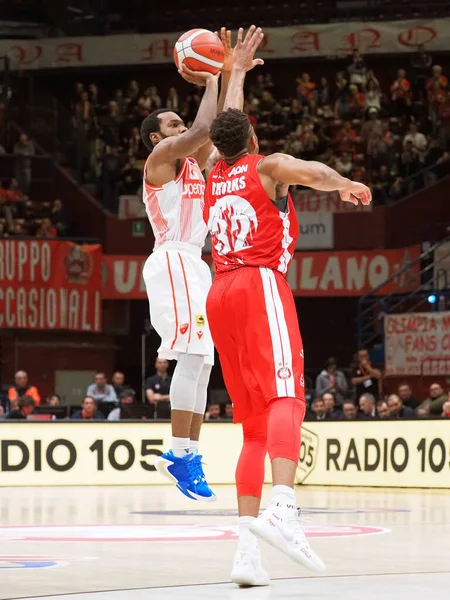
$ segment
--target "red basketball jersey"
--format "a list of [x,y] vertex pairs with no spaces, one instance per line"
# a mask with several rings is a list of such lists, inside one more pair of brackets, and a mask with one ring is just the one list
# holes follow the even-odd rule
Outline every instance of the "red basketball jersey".
[[204,219],[211,234],[212,252],[215,269],[218,274],[243,266],[264,267],[286,273],[292,258],[299,229],[294,206],[289,194],[287,212],[280,212],[268,196],[261,183],[257,170],[257,164],[265,157],[257,155],[246,155],[229,167],[224,160],[218,162],[210,173],[205,194]]

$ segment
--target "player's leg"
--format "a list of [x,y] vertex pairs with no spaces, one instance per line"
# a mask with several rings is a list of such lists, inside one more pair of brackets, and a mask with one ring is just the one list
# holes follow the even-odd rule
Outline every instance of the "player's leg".
[[262,586],[270,584],[270,578],[262,566],[257,537],[250,530],[250,526],[259,513],[264,477],[264,465],[267,448],[267,414],[263,414],[243,420],[243,445],[236,469],[236,483],[238,499],[239,529],[238,549],[235,555],[231,578],[233,582],[242,585]]
[[[284,278],[268,269],[260,269],[261,281],[263,293],[262,297],[255,288],[255,296],[265,304],[259,312],[259,329],[262,336],[266,335],[266,352],[257,352],[254,358],[254,371],[261,390],[265,392],[268,405],[267,447],[271,461],[273,480],[272,502],[258,519],[252,522],[250,529],[255,535],[287,554],[291,558],[313,570],[320,572],[326,567],[317,555],[312,551],[307,541],[299,518],[294,490],[295,476],[300,450],[300,438],[301,426],[305,413],[304,388],[304,369],[303,349],[294,300],[288,285]],[[255,321],[251,321],[250,330],[255,327]]]
[[197,385],[196,396],[196,400],[194,405],[190,431],[190,452],[197,454],[199,450],[199,444],[200,432],[203,421],[206,408],[207,398],[207,390],[212,369],[212,365],[206,364],[203,360],[203,365]]
[[171,449],[156,460],[155,465],[159,472],[175,483],[182,493],[192,499],[199,499],[203,495],[195,488],[190,450],[190,437],[194,407],[196,403],[198,383],[203,369],[204,357],[200,355],[188,354],[189,341],[192,336],[192,316],[190,290],[188,285],[183,262],[179,252],[171,250],[164,251],[160,249],[153,253],[145,265],[143,274],[149,299],[151,323],[162,339],[157,355],[170,360],[177,359],[170,390],[172,435]]
[[214,344],[219,354],[224,381],[234,407],[234,420],[243,422],[243,446],[236,470],[236,479],[239,514],[239,536],[238,549],[234,558],[231,576],[232,581],[239,585],[268,585],[270,580],[262,565],[257,539],[250,531],[250,524],[258,515],[264,478],[264,462],[266,451],[267,420],[265,414],[255,418],[252,414],[250,396],[241,372],[235,323],[239,323],[238,329],[242,329],[237,306],[233,299],[237,299],[239,293],[227,295],[233,285],[233,280],[240,275],[236,273],[215,281],[208,297],[207,312]]

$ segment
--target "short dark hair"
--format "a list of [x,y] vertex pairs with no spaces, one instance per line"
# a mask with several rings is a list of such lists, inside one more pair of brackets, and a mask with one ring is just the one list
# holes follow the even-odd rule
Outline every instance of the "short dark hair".
[[30,396],[24,395],[25,396],[20,396],[18,399],[18,405],[19,409],[21,409],[27,407],[35,407],[35,401]]
[[227,157],[233,156],[245,148],[249,139],[251,129],[251,125],[247,115],[243,112],[237,109],[230,109],[219,114],[214,120],[210,128],[210,138],[220,153]]
[[160,132],[160,124],[159,115],[167,112],[171,112],[171,110],[166,108],[162,108],[154,111],[145,118],[141,125],[140,132],[142,141],[146,147],[150,152],[153,150],[153,145],[149,137],[151,133],[156,133]]

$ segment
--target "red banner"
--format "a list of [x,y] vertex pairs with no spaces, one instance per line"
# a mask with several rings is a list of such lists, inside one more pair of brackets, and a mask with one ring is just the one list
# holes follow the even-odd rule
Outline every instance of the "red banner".
[[97,332],[101,331],[101,276],[102,250],[100,245],[77,245],[72,242],[27,240],[0,240],[0,328],[46,330],[62,329],[74,331]]
[[[325,252],[296,252],[288,274],[288,280],[295,296],[362,296],[378,286],[404,267],[409,262],[420,256],[420,246],[402,249],[371,251]],[[119,256],[104,256],[103,299],[137,299],[146,297],[145,288],[142,278],[142,269],[147,257]],[[395,291],[401,293],[411,289],[410,281],[419,270],[420,266],[416,265],[377,292],[380,296]],[[211,255],[204,255],[203,259],[211,265]],[[414,286],[419,283],[415,279]]]
[[[273,59],[319,56],[346,56],[356,49],[365,54],[385,54],[415,52],[419,45],[425,45],[427,52],[448,51],[450,37],[449,18],[398,21],[354,22],[340,22],[325,24],[310,24],[287,27],[264,28],[265,36],[257,55]],[[0,40],[0,56],[9,55],[12,70],[82,67],[106,65],[117,65],[171,63],[173,59],[173,47],[181,32],[157,34],[134,34],[38,39],[10,39]]]

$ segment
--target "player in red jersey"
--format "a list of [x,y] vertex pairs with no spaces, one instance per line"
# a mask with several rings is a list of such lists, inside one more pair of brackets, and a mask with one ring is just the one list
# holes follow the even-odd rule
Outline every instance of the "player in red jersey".
[[[305,412],[303,348],[293,296],[285,277],[294,252],[298,229],[296,214],[288,189],[289,185],[299,184],[323,191],[338,191],[343,201],[366,204],[371,203],[371,192],[365,185],[349,181],[330,168],[318,162],[306,162],[281,153],[265,157],[259,155],[257,138],[246,114],[235,108],[217,115],[210,128],[210,136],[219,154],[219,160],[210,171],[206,190],[204,216],[210,232],[216,276],[207,299],[207,314],[214,343],[219,353],[224,379],[234,406],[234,420],[243,424],[244,443],[236,471],[239,514],[239,545],[232,572],[232,581],[244,585],[268,585],[269,579],[261,566],[257,538],[262,539],[312,570],[323,572],[325,565],[309,546],[299,518],[294,490],[295,475],[300,449],[300,431]],[[236,50],[228,94],[240,93],[246,72],[250,67],[254,55]],[[264,460],[268,451],[272,464],[273,493],[271,505],[258,517],[264,477]]]

